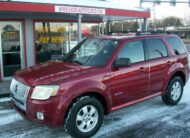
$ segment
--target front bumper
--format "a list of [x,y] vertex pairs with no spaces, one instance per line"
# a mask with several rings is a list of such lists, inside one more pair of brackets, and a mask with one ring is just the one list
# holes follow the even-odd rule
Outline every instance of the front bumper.
[[[43,101],[35,100],[31,100],[33,99],[28,98],[26,104],[26,110],[21,109],[15,102],[16,101],[12,100],[13,105],[16,110],[26,119],[30,121],[35,122],[41,123],[47,125],[51,127],[58,127],[62,125],[63,125],[64,119],[67,109],[67,108],[69,104],[68,98],[67,98],[63,96],[57,96],[55,97],[51,97],[50,99]],[[37,112],[42,112],[44,115],[44,120],[38,120],[37,117]],[[31,95],[27,96],[30,97],[30,96]]]

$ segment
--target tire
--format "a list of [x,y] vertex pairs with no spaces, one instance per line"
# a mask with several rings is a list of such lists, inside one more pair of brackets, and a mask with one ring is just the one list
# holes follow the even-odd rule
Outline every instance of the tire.
[[166,92],[163,96],[162,94],[162,99],[165,104],[170,105],[174,105],[178,104],[181,99],[183,94],[183,90],[184,84],[182,78],[178,76],[175,77],[170,80],[170,81],[166,90]]
[[72,104],[72,106],[69,111],[64,125],[65,131],[73,137],[78,138],[87,138],[92,136],[98,131],[101,126],[103,122],[104,112],[102,105],[97,99],[93,97],[85,96],[85,97],[78,98],[76,102]]

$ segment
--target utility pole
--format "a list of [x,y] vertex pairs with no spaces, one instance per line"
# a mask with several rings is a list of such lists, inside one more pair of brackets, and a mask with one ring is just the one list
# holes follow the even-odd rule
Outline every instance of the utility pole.
[[156,25],[156,8],[155,10],[156,3],[154,1],[153,5],[154,15],[154,31],[156,31],[157,30]]
[[[142,31],[142,19],[139,19],[139,31]],[[139,7],[141,10],[142,6],[142,0],[139,0]]]

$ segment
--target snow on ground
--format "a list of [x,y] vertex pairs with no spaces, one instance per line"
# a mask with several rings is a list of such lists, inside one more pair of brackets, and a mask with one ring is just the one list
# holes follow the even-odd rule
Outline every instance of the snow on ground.
[[5,97],[7,98],[0,98],[0,103],[3,102],[7,102],[11,100],[10,97]]
[[[143,138],[141,137],[152,138],[168,137],[175,138],[186,138],[190,137],[190,115],[189,117],[190,111],[190,80],[186,85],[184,89],[184,94],[182,99],[180,103],[176,106],[167,106],[163,104],[160,97],[157,97],[146,101],[114,112],[107,116],[105,116],[105,120],[100,130],[93,138],[97,138],[101,137],[108,138],[122,137],[123,138],[128,137]],[[59,138],[70,138],[70,136],[65,133],[63,127],[57,128],[50,128],[46,126],[40,124],[29,122],[21,118],[12,108],[9,104],[10,104],[9,100],[4,99],[0,104],[0,138],[7,138],[11,137],[20,138],[40,138],[38,137],[46,138],[50,138],[54,137]]]
[[181,102],[190,102],[190,78],[189,80],[186,84],[184,90],[184,92]]
[[23,118],[17,113],[13,110],[6,110],[4,111],[0,111],[0,117],[1,115],[0,120],[0,126],[1,126],[13,123],[14,122],[21,120],[23,120]]

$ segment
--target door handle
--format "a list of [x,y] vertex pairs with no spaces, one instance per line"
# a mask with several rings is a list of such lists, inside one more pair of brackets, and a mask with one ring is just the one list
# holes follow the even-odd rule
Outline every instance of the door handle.
[[144,67],[140,67],[139,71],[142,72],[147,72],[147,69]]
[[170,65],[173,63],[171,61],[166,61],[168,62],[165,64]]

